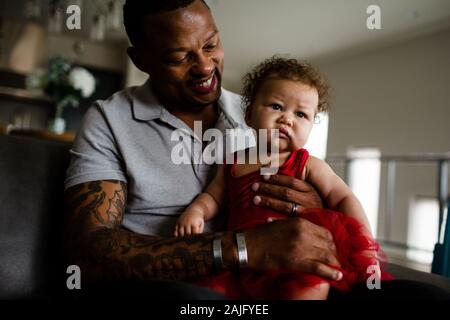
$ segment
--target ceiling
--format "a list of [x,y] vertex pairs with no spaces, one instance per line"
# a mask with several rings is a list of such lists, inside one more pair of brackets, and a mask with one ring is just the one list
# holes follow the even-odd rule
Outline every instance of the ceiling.
[[[226,71],[224,77],[225,86],[235,90],[242,74],[253,65],[274,54],[278,54],[316,61],[328,61],[352,54],[363,52],[439,31],[450,27],[450,0],[442,0],[307,0],[206,0],[212,10],[222,38],[226,55]],[[369,30],[366,26],[366,21],[369,16],[366,12],[369,5],[378,5],[381,10],[381,30]]]

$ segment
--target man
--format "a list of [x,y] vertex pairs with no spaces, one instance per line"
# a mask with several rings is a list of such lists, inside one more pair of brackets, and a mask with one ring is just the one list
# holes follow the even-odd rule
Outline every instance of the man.
[[[69,214],[67,229],[67,248],[70,263],[80,265],[84,279],[117,279],[146,280],[151,279],[186,280],[215,273],[214,254],[218,260],[217,251],[213,253],[213,226],[207,226],[204,234],[181,238],[172,238],[173,229],[176,219],[190,202],[208,183],[215,167],[204,164],[175,165],[171,159],[171,149],[175,143],[171,139],[171,133],[177,129],[185,129],[187,139],[202,150],[204,146],[201,140],[193,134],[194,121],[201,121],[203,131],[214,127],[222,130],[237,127],[244,122],[239,97],[221,88],[224,54],[218,31],[209,8],[202,0],[164,1],[150,1],[128,0],[124,7],[124,23],[132,46],[127,51],[136,67],[150,75],[150,80],[142,86],[118,92],[106,101],[97,102],[88,110],[72,150],[72,159],[66,182],[66,203]],[[294,269],[313,273],[331,279],[339,280],[342,275],[329,265],[338,265],[331,235],[328,231],[301,218],[292,218],[271,222],[244,233],[249,267]],[[320,198],[313,188],[304,182],[291,177],[277,175],[259,186],[260,195],[254,199],[255,203],[288,214],[300,214],[304,208],[321,206]],[[238,250],[233,232],[225,232],[216,237],[222,252],[220,268],[229,269],[239,266]]]

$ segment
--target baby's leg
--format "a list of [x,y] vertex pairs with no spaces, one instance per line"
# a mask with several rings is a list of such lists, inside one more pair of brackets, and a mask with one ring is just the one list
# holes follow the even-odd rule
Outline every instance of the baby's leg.
[[298,289],[291,293],[289,299],[296,300],[325,300],[327,299],[330,287],[329,283],[324,282],[314,286],[305,288]]

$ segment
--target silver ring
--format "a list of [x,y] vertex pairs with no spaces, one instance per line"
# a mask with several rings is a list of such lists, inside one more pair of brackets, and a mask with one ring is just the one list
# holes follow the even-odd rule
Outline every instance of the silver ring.
[[292,208],[290,214],[291,216],[295,217],[297,212],[298,207],[299,205],[297,203],[293,202],[292,205],[293,203]]

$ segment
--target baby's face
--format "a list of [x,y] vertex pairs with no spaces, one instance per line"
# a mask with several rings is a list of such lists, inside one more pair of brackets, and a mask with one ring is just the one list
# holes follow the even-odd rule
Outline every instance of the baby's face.
[[257,94],[253,103],[249,108],[246,114],[246,120],[248,125],[255,129],[269,129],[268,136],[268,143],[271,143],[270,138],[270,129],[279,129],[279,152],[297,150],[305,145],[311,131],[318,108],[319,97],[316,89],[299,81],[290,80],[278,78],[270,78],[264,81]]

